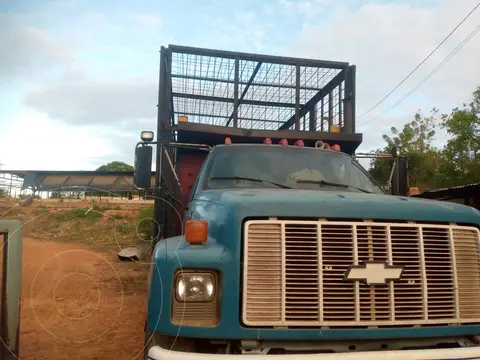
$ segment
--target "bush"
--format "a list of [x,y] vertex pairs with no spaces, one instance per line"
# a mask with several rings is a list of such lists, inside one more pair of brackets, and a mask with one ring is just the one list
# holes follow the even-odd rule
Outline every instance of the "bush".
[[153,206],[149,206],[151,207],[142,208],[142,209],[139,214],[137,219],[138,229],[138,233],[140,234],[151,235],[152,230],[154,222],[153,220],[154,216],[154,210]]

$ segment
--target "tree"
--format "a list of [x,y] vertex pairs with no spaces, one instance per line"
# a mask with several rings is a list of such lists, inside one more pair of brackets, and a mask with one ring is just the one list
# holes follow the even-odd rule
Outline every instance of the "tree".
[[123,162],[119,161],[114,161],[103,165],[96,169],[96,171],[134,171],[134,167]]
[[[377,149],[374,153],[381,154],[390,154],[392,148],[398,141],[402,146],[402,154],[408,159],[409,179],[409,185],[424,188],[433,187],[437,179],[437,168],[441,161],[441,154],[439,150],[432,146],[432,141],[434,140],[436,123],[436,116],[437,110],[433,109],[430,116],[426,117],[422,117],[420,113],[415,114],[415,119],[405,125],[401,132],[395,127],[391,127],[391,135],[382,135],[387,145],[382,149]],[[381,159],[377,158],[371,160],[371,167],[369,171],[377,180],[381,184],[385,184],[389,179],[392,167],[392,161],[389,159]]]
[[473,92],[473,101],[469,104],[464,104],[462,109],[454,108],[450,114],[442,116],[442,126],[451,137],[447,142],[443,152],[444,160],[439,170],[445,183],[452,185],[461,185],[471,183],[480,182],[480,86]]
[[[96,171],[134,171],[134,167],[130,165],[120,161],[114,161],[103,165],[96,169]],[[123,193],[115,192],[105,192],[93,191],[89,191],[86,195],[93,196],[101,196],[99,197],[106,196],[116,196],[120,197]],[[133,192],[128,192],[127,196],[130,197],[132,193]],[[134,192],[135,194],[138,192]]]
[[0,188],[0,198],[7,197],[8,193],[6,189],[2,188]]

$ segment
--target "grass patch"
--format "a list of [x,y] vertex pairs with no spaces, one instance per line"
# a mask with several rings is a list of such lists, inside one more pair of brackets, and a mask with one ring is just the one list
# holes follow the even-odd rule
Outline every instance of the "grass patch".
[[55,219],[58,221],[69,221],[75,219],[84,219],[97,220],[103,217],[103,214],[102,214],[98,212],[94,209],[93,211],[86,208],[75,208],[68,212],[57,214],[55,215]]
[[119,205],[111,206],[103,206],[96,204],[94,206],[93,204],[93,209],[97,211],[104,212],[102,211],[113,210],[122,210],[122,209]]
[[114,215],[109,215],[109,217],[117,220],[121,219],[124,217],[120,214],[112,214]]
[[37,216],[38,215],[42,215],[45,214],[50,213],[50,210],[48,209],[42,208],[38,208],[38,210],[37,208],[35,212]]
[[117,233],[122,235],[126,235],[130,234],[135,233],[136,227],[135,225],[128,224],[122,223],[120,223],[116,225],[115,229]]
[[142,208],[137,218],[138,229],[138,233],[141,234],[147,235],[151,235],[152,229],[154,222],[153,220],[154,216],[154,209],[153,205],[148,207]]

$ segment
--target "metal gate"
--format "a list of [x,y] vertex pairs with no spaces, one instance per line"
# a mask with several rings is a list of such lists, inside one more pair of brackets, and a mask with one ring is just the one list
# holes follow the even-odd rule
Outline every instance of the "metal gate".
[[21,288],[22,252],[22,223],[17,220],[0,220],[0,256],[1,260],[0,269],[0,341],[0,360],[11,360],[19,358],[19,336],[20,314]]

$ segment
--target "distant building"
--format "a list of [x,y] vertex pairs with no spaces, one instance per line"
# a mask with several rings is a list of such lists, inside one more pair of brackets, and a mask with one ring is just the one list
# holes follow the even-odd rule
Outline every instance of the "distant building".
[[465,185],[439,189],[429,189],[419,194],[412,196],[421,198],[448,201],[459,202],[464,204],[470,206],[474,207],[480,210],[480,183],[471,184]]

